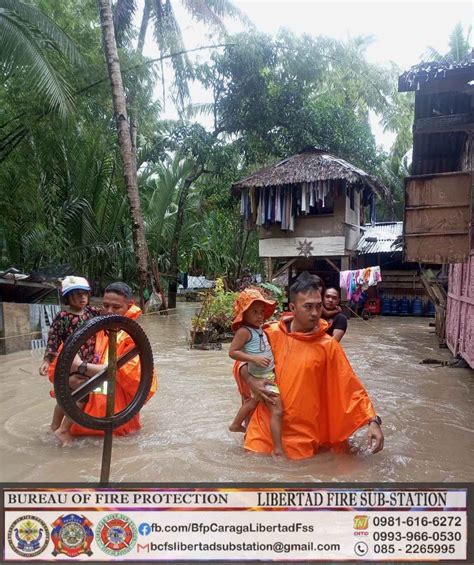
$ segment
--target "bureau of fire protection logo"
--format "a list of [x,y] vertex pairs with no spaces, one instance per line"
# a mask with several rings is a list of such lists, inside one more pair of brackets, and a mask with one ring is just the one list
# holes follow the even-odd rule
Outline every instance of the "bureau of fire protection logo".
[[70,557],[75,557],[82,554],[93,555],[90,547],[94,537],[93,532],[91,528],[92,524],[85,516],[80,516],[76,514],[61,515],[52,525],[53,527],[51,534],[51,538],[55,546],[52,555],[64,554]]
[[48,545],[50,538],[49,530],[45,522],[36,516],[30,515],[26,515],[16,519],[11,525],[8,531],[8,541],[11,548],[14,552],[23,557],[34,557],[42,553]]
[[95,533],[97,543],[101,550],[111,556],[118,556],[123,555],[131,551],[135,545],[138,537],[137,528],[133,521],[128,517],[122,514],[117,513],[105,516],[98,524]]

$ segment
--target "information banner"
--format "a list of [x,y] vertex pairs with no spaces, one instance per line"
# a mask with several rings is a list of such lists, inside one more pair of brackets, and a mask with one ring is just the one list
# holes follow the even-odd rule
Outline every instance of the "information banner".
[[468,562],[468,488],[452,488],[363,488],[355,486],[351,488],[250,487],[210,488],[157,488],[152,487],[108,488],[3,488],[3,563],[23,561],[47,562],[59,560],[95,562],[120,561],[126,562],[221,561],[343,561],[362,562],[405,561],[428,562],[433,561]]

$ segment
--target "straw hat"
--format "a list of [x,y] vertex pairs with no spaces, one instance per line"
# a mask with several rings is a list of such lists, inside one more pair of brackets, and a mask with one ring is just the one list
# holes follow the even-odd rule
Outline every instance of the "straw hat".
[[276,301],[272,300],[266,299],[259,289],[255,288],[247,288],[240,293],[234,305],[234,318],[232,324],[232,331],[236,331],[241,323],[243,322],[243,316],[246,310],[256,301],[264,303],[264,317],[266,321],[274,312],[276,307]]
[[81,290],[89,292],[91,291],[91,287],[86,279],[82,277],[71,276],[67,276],[62,282],[61,290],[62,296],[66,296],[70,292],[77,290]]

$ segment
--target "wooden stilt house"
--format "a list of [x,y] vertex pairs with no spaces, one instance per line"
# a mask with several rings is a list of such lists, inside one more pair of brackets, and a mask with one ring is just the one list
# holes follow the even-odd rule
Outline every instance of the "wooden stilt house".
[[351,260],[355,255],[367,207],[375,213],[375,199],[386,195],[388,191],[378,180],[350,163],[323,150],[310,147],[297,154],[258,171],[234,184],[232,189],[241,196],[241,213],[248,229],[257,229],[259,238],[259,253],[266,263],[266,275],[269,280],[282,269],[289,268],[289,278],[300,271],[305,270],[320,274],[327,284],[339,285],[338,271],[351,269]]
[[469,365],[474,368],[474,212],[473,163],[474,123],[474,58],[471,52],[464,60],[457,63],[421,63],[399,77],[399,92],[415,91],[415,112],[413,130],[413,161],[411,175],[405,179],[404,260],[448,265],[448,290],[430,283],[437,310],[437,332],[441,344],[446,343],[453,354],[462,356]]

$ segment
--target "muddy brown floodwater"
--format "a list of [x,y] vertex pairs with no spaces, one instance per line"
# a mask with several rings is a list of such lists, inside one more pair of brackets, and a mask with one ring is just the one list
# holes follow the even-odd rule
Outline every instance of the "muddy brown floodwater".
[[[298,462],[280,461],[242,451],[242,435],[229,433],[226,429],[239,405],[239,396],[231,373],[232,363],[227,354],[228,345],[221,351],[190,351],[185,339],[194,307],[184,303],[168,318],[153,314],[143,319],[142,324],[152,343],[159,380],[159,391],[142,412],[143,429],[135,436],[114,440],[110,481],[157,482],[225,482],[402,481],[467,481],[472,479],[474,372],[468,369],[455,369],[418,364],[424,358],[448,359],[449,351],[439,349],[428,318],[374,318],[368,322],[352,319],[343,344],[350,360],[367,389],[383,421],[385,450],[374,456],[367,452],[365,431],[358,431],[351,441],[351,450],[345,453],[322,452],[312,459]],[[0,409],[2,428],[0,439],[1,466],[0,477],[1,482],[94,482],[99,480],[102,440],[85,438],[77,440],[75,448],[61,448],[47,430],[54,402],[49,396],[49,382],[38,374],[42,352],[28,351],[0,357],[0,376],[1,388]]]

